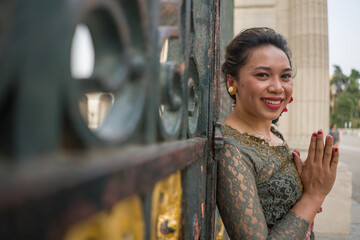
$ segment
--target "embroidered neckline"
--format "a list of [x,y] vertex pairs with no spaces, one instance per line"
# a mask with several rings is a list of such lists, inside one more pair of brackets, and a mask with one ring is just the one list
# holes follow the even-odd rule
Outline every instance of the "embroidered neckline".
[[287,142],[280,136],[278,131],[272,126],[271,128],[271,132],[281,139],[284,142],[280,145],[271,145],[264,139],[260,137],[252,135],[252,134],[246,132],[244,133],[240,133],[238,130],[227,124],[223,124],[222,127],[224,127],[228,128],[232,130],[237,134],[241,136],[243,136],[257,142],[261,144],[264,144],[271,148],[282,148],[287,146]]
[[[247,133],[241,133],[237,130],[227,124],[223,124],[222,127],[226,127],[229,134],[236,138],[241,144],[250,145],[252,141],[269,148],[265,153],[263,150],[258,149],[260,153],[264,156],[272,155],[280,160],[281,166],[279,170],[284,173],[289,171],[296,176],[299,189],[303,192],[303,188],[301,180],[297,172],[295,163],[290,157],[288,153],[289,152],[287,144],[280,134],[275,128],[271,127],[271,131],[277,136],[283,140],[283,144],[276,146],[270,146],[268,142],[263,139]],[[295,168],[291,170],[289,169],[288,164],[292,164]],[[281,152],[285,152],[287,156],[283,156]]]

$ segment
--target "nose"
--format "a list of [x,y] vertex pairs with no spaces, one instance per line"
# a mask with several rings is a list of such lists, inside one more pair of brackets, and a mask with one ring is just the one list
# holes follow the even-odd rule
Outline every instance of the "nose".
[[283,92],[284,90],[283,85],[282,87],[281,80],[277,77],[273,77],[271,80],[270,84],[268,88],[268,91],[271,92],[276,93],[278,94]]

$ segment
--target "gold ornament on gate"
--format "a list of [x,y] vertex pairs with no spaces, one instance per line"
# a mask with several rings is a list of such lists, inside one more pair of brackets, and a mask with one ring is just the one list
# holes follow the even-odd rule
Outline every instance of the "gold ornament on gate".
[[144,230],[145,224],[142,208],[142,201],[139,195],[134,195],[122,200],[114,205],[111,209],[103,210],[88,218],[75,224],[68,229],[62,239],[65,240],[85,240],[89,239],[118,240],[142,240],[145,236]]
[[151,233],[151,240],[175,240],[179,239],[179,234],[181,230],[181,205],[182,199],[181,176],[181,172],[179,171],[160,181],[155,185],[152,196],[152,210]]

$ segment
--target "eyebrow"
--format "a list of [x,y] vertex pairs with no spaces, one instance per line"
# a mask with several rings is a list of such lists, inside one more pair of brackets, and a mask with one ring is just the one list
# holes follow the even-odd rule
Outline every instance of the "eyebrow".
[[[255,68],[256,70],[259,69],[270,71],[272,70],[270,67],[260,66]],[[293,69],[291,68],[285,68],[281,71],[285,72],[288,71],[293,71]]]

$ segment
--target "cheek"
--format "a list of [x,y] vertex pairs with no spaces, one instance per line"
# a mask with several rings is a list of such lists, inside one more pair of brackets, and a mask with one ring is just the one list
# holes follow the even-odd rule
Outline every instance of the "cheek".
[[287,96],[291,96],[293,92],[293,83],[290,83],[283,86],[283,87]]
[[253,79],[251,80],[250,80],[244,83],[245,90],[250,91],[260,91],[260,92],[267,88],[268,87],[268,83],[265,81],[257,81]]
[[258,85],[251,83],[245,83],[242,87],[241,85],[242,92],[245,97],[246,94],[246,98],[249,98],[254,97],[261,93],[262,91],[262,87]]

